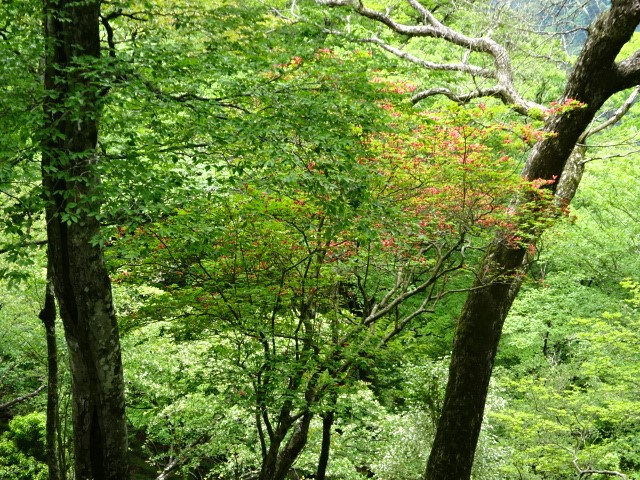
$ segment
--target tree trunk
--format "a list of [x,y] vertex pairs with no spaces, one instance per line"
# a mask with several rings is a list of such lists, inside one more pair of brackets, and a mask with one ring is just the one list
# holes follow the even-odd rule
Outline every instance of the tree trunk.
[[331,432],[334,421],[335,414],[334,410],[330,410],[323,415],[323,421],[321,450],[318,462],[318,466],[316,476],[316,480],[325,480],[330,451],[331,439]]
[[58,386],[58,366],[57,343],[55,327],[56,314],[55,309],[55,302],[53,289],[53,285],[50,278],[48,278],[44,306],[40,313],[39,317],[44,325],[46,334],[47,354],[47,370],[48,374],[47,389],[46,445],[46,454],[48,470],[48,480],[60,480],[60,470],[58,460],[57,441],[59,430],[59,409]]
[[275,478],[275,473],[278,467],[278,455],[283,439],[284,441],[283,435],[277,434],[270,439],[269,447],[266,456],[263,457],[259,478],[259,480],[271,480]]
[[124,480],[128,478],[127,437],[124,407],[124,387],[118,330],[112,302],[110,281],[104,264],[102,252],[96,241],[101,227],[96,217],[99,211],[99,179],[95,171],[100,96],[97,79],[101,77],[95,70],[100,54],[99,25],[99,2],[95,0],[76,2],[65,0],[44,0],[44,11],[46,57],[45,72],[44,123],[42,137],[42,170],[46,212],[49,264],[69,352],[72,380],[75,474],[76,480]]
[[[489,381],[504,321],[521,284],[524,271],[525,248],[514,246],[503,238],[497,238],[484,258],[482,269],[466,302],[457,325],[443,408],[425,473],[425,480],[469,480],[481,425]],[[558,113],[550,117],[545,126],[546,135],[532,150],[522,174],[527,179],[557,180],[562,175],[565,164],[580,137],[606,99],[617,92],[637,84],[640,79],[639,69],[640,55],[634,55],[629,60],[616,64],[615,59],[622,46],[629,40],[640,20],[640,3],[635,0],[612,1],[612,8],[599,17],[590,28],[590,34],[570,77],[562,100],[573,99],[586,103],[586,107]],[[532,244],[541,232],[533,232]],[[572,198],[563,198],[567,203]]]
[[286,428],[279,427],[276,431],[271,439],[267,455],[263,460],[259,480],[284,480],[307,442],[310,422],[313,417],[312,413],[307,411],[302,416],[295,424],[292,433],[284,447],[281,447],[285,436],[293,424],[290,422]]

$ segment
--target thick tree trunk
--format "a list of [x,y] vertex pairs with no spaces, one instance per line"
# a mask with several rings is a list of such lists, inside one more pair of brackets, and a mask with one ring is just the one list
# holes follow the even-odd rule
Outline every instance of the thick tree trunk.
[[[425,475],[425,480],[469,480],[481,425],[489,381],[504,321],[521,284],[526,249],[514,246],[504,238],[498,238],[485,256],[481,272],[468,297],[457,325],[443,408]],[[629,61],[615,64],[615,59],[622,46],[629,40],[640,20],[640,3],[636,0],[612,1],[612,8],[599,17],[590,28],[590,34],[567,85],[563,99],[574,99],[585,103],[586,107],[556,114],[547,121],[545,131],[549,134],[536,145],[528,159],[522,175],[528,179],[559,179],[567,161],[578,140],[606,99],[614,93],[637,84],[640,79],[638,66],[640,55],[631,57]]]
[[72,380],[75,474],[76,480],[124,480],[128,479],[127,435],[124,411],[124,387],[118,330],[112,304],[110,281],[103,260],[101,249],[95,244],[101,227],[96,218],[100,205],[98,189],[100,183],[95,171],[99,108],[99,94],[96,79],[100,77],[94,70],[100,55],[99,26],[99,2],[95,0],[76,2],[65,0],[44,0],[46,54],[44,116],[42,143],[42,169],[46,211],[49,264],[69,352]]
[[55,302],[52,282],[48,278],[44,306],[40,313],[39,317],[44,325],[46,334],[47,354],[47,369],[48,373],[47,390],[46,447],[46,452],[48,471],[48,480],[60,480],[60,470],[58,460],[57,440],[59,431],[59,408],[58,385],[58,366],[57,343],[55,327],[56,314],[55,309]]
[[489,276],[485,277],[486,287],[470,293],[459,319],[455,337],[445,398],[425,476],[426,480],[462,480],[470,478],[471,468],[481,426],[489,381],[504,319],[519,288],[521,281],[518,272],[525,256],[524,249],[512,249],[497,242],[485,258],[484,265],[489,267],[486,275],[494,275],[503,272],[502,279],[492,281]]

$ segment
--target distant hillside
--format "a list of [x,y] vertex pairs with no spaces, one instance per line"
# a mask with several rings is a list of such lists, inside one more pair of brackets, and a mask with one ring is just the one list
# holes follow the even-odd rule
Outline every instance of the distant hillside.
[[599,14],[610,6],[610,0],[592,0],[588,1],[582,0],[511,0],[510,4],[513,9],[518,12],[527,23],[540,32],[558,33],[561,37],[566,50],[570,53],[576,53],[587,38],[587,27]]

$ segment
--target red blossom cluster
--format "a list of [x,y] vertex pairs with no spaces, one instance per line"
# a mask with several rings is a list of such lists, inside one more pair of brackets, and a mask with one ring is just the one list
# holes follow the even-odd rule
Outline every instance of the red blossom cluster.
[[285,63],[278,64],[278,68],[281,69],[300,66],[303,62],[303,61],[302,57],[297,56],[293,56],[289,62]]
[[386,85],[382,88],[382,92],[389,93],[402,94],[411,93],[415,91],[417,87],[415,84],[402,80],[391,80],[376,76],[372,78],[371,83],[378,83]]
[[568,98],[561,102],[551,102],[550,107],[546,109],[544,113],[546,117],[557,114],[562,114],[574,110],[586,107],[586,104],[574,99]]

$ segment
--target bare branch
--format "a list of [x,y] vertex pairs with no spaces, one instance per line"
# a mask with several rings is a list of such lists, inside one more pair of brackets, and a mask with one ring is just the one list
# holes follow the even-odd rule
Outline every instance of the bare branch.
[[624,480],[629,479],[626,475],[620,472],[611,470],[601,470],[589,468],[583,470],[578,464],[578,459],[574,454],[573,463],[579,475],[579,479],[589,477],[592,475],[605,475],[618,477]]
[[[429,9],[416,0],[407,0],[411,7],[422,17],[424,24],[416,25],[409,25],[397,22],[389,14],[365,7],[362,1],[350,0],[315,0],[322,5],[332,7],[351,7],[356,13],[386,26],[394,32],[410,38],[423,37],[438,39],[474,52],[489,55],[493,60],[494,70],[489,70],[472,65],[460,64],[445,65],[441,64],[431,64],[407,53],[398,48],[388,45],[375,38],[367,39],[371,43],[377,44],[383,49],[399,57],[420,65],[429,70],[446,70],[459,71],[470,75],[496,79],[497,85],[486,90],[490,96],[497,96],[503,103],[513,106],[516,111],[524,115],[529,115],[530,110],[540,110],[543,106],[522,97],[515,89],[511,61],[508,51],[500,44],[487,36],[479,37],[471,37],[463,34],[445,25],[438,20]],[[484,95],[478,93],[468,97],[451,94],[445,89],[432,89],[411,98],[414,103],[428,96],[442,94],[459,102],[464,102]]]
[[178,468],[179,466],[178,459],[174,457],[169,462],[162,472],[157,476],[155,480],[166,480],[171,476],[172,472]]
[[179,454],[171,458],[169,462],[163,470],[154,480],[166,480],[171,478],[173,472],[183,463],[189,459],[189,454],[192,449],[197,446],[205,443],[209,440],[209,436],[202,436],[194,441],[183,449]]
[[454,71],[466,73],[472,76],[476,76],[486,78],[496,78],[496,72],[475,65],[465,64],[446,64],[430,62],[419,58],[401,49],[392,46],[384,42],[376,36],[368,38],[356,39],[356,41],[363,43],[372,43],[377,45],[384,50],[396,56],[429,70]]
[[5,410],[16,404],[23,402],[38,395],[38,394],[47,387],[43,384],[34,391],[32,392],[16,398],[10,401],[0,405],[0,411]]
[[594,127],[588,129],[581,137],[577,143],[583,143],[589,137],[617,123],[629,110],[636,100],[640,92],[640,86],[636,87],[625,101],[609,119]]
[[624,158],[628,158],[636,155],[640,153],[640,149],[633,149],[635,150],[630,150],[623,153],[614,154],[602,156],[591,156],[582,160],[582,164],[589,163],[593,161],[610,160]]
[[587,138],[617,123],[629,110],[640,93],[640,87],[636,87],[625,101],[608,120],[586,130],[579,138],[577,143],[568,159],[558,182],[555,194],[556,204],[562,206],[568,205],[575,194],[582,178],[586,163],[595,160],[609,159],[623,157],[627,157],[637,152],[638,150],[629,151],[628,147],[623,154],[615,154],[603,157],[586,157],[587,147],[594,147],[585,143]]
[[434,88],[422,91],[417,93],[411,98],[411,102],[415,104],[424,99],[432,96],[443,95],[455,102],[462,104],[467,103],[471,100],[484,97],[494,97],[502,99],[504,91],[499,87],[491,87],[493,88],[481,89],[465,94],[458,94],[447,88]]

